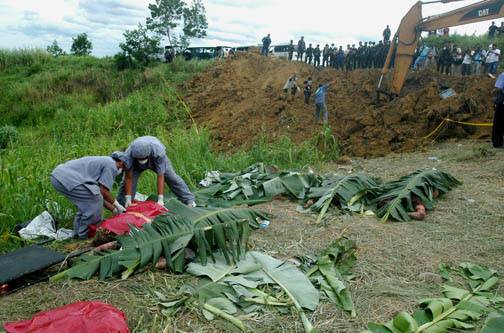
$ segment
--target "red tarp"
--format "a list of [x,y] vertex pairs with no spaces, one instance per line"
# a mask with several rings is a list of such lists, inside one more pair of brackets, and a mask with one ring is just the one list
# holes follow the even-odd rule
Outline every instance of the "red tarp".
[[149,201],[137,202],[128,207],[126,213],[120,214],[106,220],[97,226],[91,225],[89,229],[89,237],[93,237],[95,235],[96,229],[105,229],[116,235],[122,235],[128,233],[130,230],[129,225],[132,225],[138,228],[142,228],[143,224],[148,223],[157,216],[168,211],[167,209],[155,202]]
[[127,325],[125,315],[113,306],[97,301],[89,302],[85,301],[70,304],[57,308],[38,313],[31,320],[20,321],[9,323],[4,323],[4,328],[7,333],[62,333],[66,332],[73,333],[130,333],[129,329]]

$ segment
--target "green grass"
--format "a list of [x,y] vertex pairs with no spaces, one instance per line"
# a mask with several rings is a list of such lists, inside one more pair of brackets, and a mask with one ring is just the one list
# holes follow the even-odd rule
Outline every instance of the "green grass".
[[[144,135],[155,135],[166,145],[169,156],[176,170],[193,189],[196,185],[208,170],[235,171],[260,161],[284,168],[301,168],[331,158],[319,148],[320,137],[299,146],[295,145],[286,137],[282,137],[272,144],[265,133],[249,151],[240,151],[232,155],[218,154],[211,150],[211,136],[205,129],[191,126],[186,106],[183,102],[181,84],[194,74],[204,69],[212,63],[208,61],[185,61],[178,59],[172,64],[159,64],[142,70],[138,69],[117,71],[111,58],[104,58],[63,56],[47,59],[42,62],[17,60],[16,64],[0,71],[0,85],[5,86],[0,93],[0,125],[16,126],[20,137],[0,153],[0,253],[22,245],[13,235],[13,228],[18,223],[28,221],[47,208],[64,226],[70,226],[74,208],[70,202],[54,191],[50,183],[50,173],[57,165],[69,160],[88,155],[107,155],[116,150],[125,149],[134,138]],[[155,174],[147,172],[141,179],[138,190],[147,194],[154,192]],[[35,51],[33,58],[37,59],[39,51]]]
[[481,47],[484,49],[487,49],[489,45],[496,42],[499,48],[504,48],[504,35],[499,34],[495,38],[491,39],[486,34],[481,36],[471,35],[463,35],[453,34],[448,36],[430,36],[423,39],[423,43],[430,46],[434,46],[440,49],[445,45],[449,44],[453,44],[463,49]]
[[5,49],[0,49],[0,70],[17,66],[23,66],[42,65],[50,61],[52,57],[44,50],[40,49],[35,49],[24,48],[20,49],[15,49],[11,50]]

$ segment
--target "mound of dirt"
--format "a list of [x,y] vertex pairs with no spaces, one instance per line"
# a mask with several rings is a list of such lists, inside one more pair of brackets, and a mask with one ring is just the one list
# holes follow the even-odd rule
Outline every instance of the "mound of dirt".
[[[251,145],[263,131],[272,142],[285,134],[298,144],[310,139],[320,131],[321,126],[314,123],[314,113],[313,96],[310,105],[304,104],[302,90],[295,97],[284,93],[282,89],[288,77],[294,73],[298,73],[298,83],[301,89],[303,81],[309,77],[313,77],[314,89],[320,83],[326,83],[333,80],[338,80],[329,90],[327,96],[329,123],[340,143],[344,154],[352,156],[365,157],[383,156],[391,152],[401,152],[413,150],[425,142],[422,138],[438,126],[444,118],[462,121],[490,122],[493,114],[491,94],[494,81],[486,77],[446,77],[433,72],[410,73],[401,96],[393,101],[379,106],[375,105],[375,88],[380,75],[379,70],[357,70],[349,73],[328,69],[316,69],[308,65],[278,59],[262,57],[252,52],[234,58],[218,62],[188,82],[186,88],[186,99],[197,125],[207,127],[211,131],[215,147],[221,151],[232,151]],[[484,138],[490,135],[490,128],[464,126],[449,124],[441,133],[437,139],[458,138]],[[457,92],[456,96],[443,100],[438,96],[443,87],[451,87]]]

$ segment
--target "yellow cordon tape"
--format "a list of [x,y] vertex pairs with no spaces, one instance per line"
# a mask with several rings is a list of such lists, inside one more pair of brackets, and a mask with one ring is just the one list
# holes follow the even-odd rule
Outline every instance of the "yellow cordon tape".
[[468,126],[485,127],[491,127],[494,125],[491,123],[479,123],[465,122],[452,120],[448,118],[445,118],[431,133],[424,137],[424,139],[427,139],[431,137],[443,128],[449,122]]

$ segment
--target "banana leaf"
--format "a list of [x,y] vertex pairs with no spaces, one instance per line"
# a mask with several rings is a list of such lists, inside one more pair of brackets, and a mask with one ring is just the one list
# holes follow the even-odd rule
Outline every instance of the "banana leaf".
[[413,196],[417,196],[423,203],[428,211],[434,209],[434,194],[435,189],[441,195],[446,193],[455,187],[461,184],[458,180],[446,173],[433,169],[431,170],[419,170],[396,181],[390,182],[385,184],[381,187],[380,192],[374,202],[379,207],[375,214],[385,222],[391,218],[399,221],[406,222],[412,220],[407,213],[414,211],[413,202]]
[[377,333],[444,333],[451,329],[469,329],[474,328],[473,322],[478,320],[483,316],[489,313],[493,306],[504,303],[504,298],[496,296],[494,292],[490,292],[496,287],[498,280],[494,271],[474,264],[467,263],[459,265],[458,273],[464,277],[470,289],[464,289],[448,285],[443,286],[443,297],[422,300],[420,303],[420,308],[411,315],[405,312],[401,312],[395,316],[392,320],[385,324],[370,323],[366,332]]
[[268,219],[268,216],[264,213],[254,209],[237,207],[231,208],[225,208],[219,207],[215,208],[207,207],[206,208],[200,207],[189,207],[186,205],[175,199],[170,199],[165,202],[165,206],[169,211],[168,215],[181,216],[188,219],[197,227],[204,227],[216,225],[226,221],[247,220],[251,228],[257,229],[259,225],[257,222],[257,218],[262,219]]
[[368,176],[363,174],[357,174],[357,175],[337,177],[328,181],[324,182],[322,187],[318,188],[311,188],[308,197],[311,198],[319,198],[311,207],[311,210],[319,213],[316,223],[320,223],[325,215],[328,209],[332,203],[336,203],[340,206],[346,205],[357,195],[376,188],[378,185],[375,180]]
[[504,332],[504,310],[500,310],[492,313],[489,315],[480,333],[500,333]]
[[182,271],[184,267],[184,257],[185,249],[192,240],[199,258],[204,264],[212,255],[214,250],[219,249],[223,254],[228,263],[239,259],[245,251],[246,244],[249,234],[248,220],[230,219],[226,222],[216,223],[210,226],[201,226],[185,218],[176,216],[160,215],[150,224],[145,224],[142,230],[133,228],[129,235],[117,238],[122,250],[108,252],[104,254],[97,254],[93,256],[85,255],[71,268],[52,277],[53,282],[65,277],[77,278],[85,280],[90,278],[99,271],[99,279],[105,279],[122,272],[126,271],[124,277],[128,276],[136,270],[157,262],[160,257],[164,256],[170,269],[174,271]]
[[345,283],[344,275],[349,276],[351,267],[355,264],[355,252],[356,248],[355,243],[345,238],[341,238],[336,241],[322,253],[312,265],[305,267],[306,275],[319,286],[320,290],[327,296],[329,300],[337,306],[350,313],[352,317],[356,316],[355,308],[351,296],[350,292]]
[[197,276],[207,276],[215,283],[225,284],[232,287],[238,295],[234,297],[241,300],[244,295],[246,304],[240,304],[243,306],[251,302],[258,304],[267,304],[272,305],[285,306],[285,303],[281,303],[275,298],[260,292],[254,288],[260,285],[278,285],[287,295],[301,318],[305,327],[306,332],[315,332],[304,311],[306,309],[313,311],[317,306],[319,302],[319,294],[307,277],[292,264],[278,260],[260,252],[249,252],[243,259],[231,265],[224,261],[222,256],[215,255],[215,262],[204,265],[197,263],[192,263],[188,265],[187,272]]

